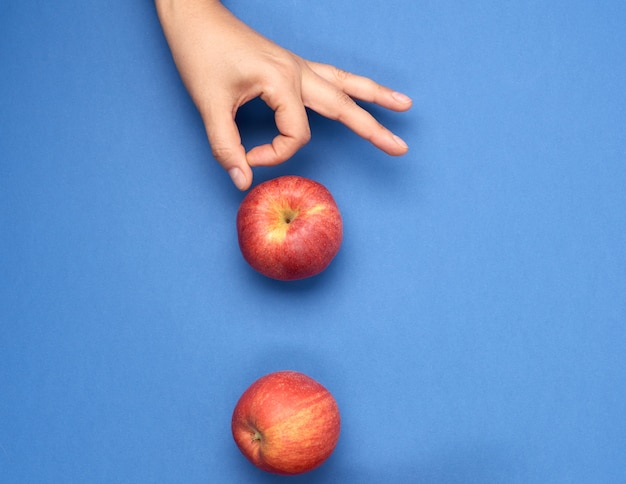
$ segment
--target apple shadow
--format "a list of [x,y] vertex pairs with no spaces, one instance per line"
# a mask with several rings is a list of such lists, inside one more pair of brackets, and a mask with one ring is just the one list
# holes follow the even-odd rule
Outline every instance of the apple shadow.
[[381,462],[377,468],[375,463],[365,468],[352,468],[341,466],[340,446],[322,466],[307,473],[295,476],[281,476],[268,474],[251,466],[246,472],[249,477],[249,482],[272,483],[294,482],[301,484],[315,484],[331,482],[358,482],[362,484],[377,484],[383,482],[433,484],[464,484],[468,482],[479,484],[489,484],[503,482],[525,482],[531,478],[529,469],[521,463],[519,455],[511,455],[511,450],[488,444],[476,443],[470,447],[460,446],[429,458],[416,458],[416,462]]

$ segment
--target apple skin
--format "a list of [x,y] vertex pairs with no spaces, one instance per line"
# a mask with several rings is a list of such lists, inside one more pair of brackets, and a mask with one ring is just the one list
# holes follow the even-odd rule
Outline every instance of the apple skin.
[[239,449],[250,462],[264,471],[284,475],[293,475],[307,472],[320,466],[334,451],[340,434],[340,416],[337,404],[331,393],[321,384],[304,374],[293,371],[280,371],[265,375],[257,380],[242,394],[233,412],[231,427],[234,439]]
[[271,278],[285,281],[301,279],[316,275],[325,270],[337,253],[341,245],[343,233],[341,215],[333,197],[326,187],[315,181],[297,176],[282,176],[262,183],[253,188],[242,201],[237,214],[237,228],[239,245],[244,259],[257,271]]

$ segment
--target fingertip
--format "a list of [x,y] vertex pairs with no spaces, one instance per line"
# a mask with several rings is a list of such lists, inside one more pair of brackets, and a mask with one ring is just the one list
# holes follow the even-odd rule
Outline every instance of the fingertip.
[[394,141],[400,148],[406,152],[407,150],[408,152],[408,145],[403,139],[398,136],[394,134],[393,137],[392,135]]
[[245,150],[243,146],[239,145],[234,149],[221,147],[213,145],[213,155],[216,160],[228,173],[234,185],[240,190],[246,190],[252,184],[252,171],[247,162]]
[[391,142],[386,143],[385,147],[381,147],[386,153],[392,156],[401,156],[407,153],[409,149],[408,144],[401,138],[395,134],[391,134]]
[[411,98],[405,94],[397,91],[392,91],[391,94],[392,103],[390,105],[386,106],[395,111],[401,112],[409,110],[412,106],[413,102]]
[[295,136],[278,135],[273,139],[271,144],[266,144],[254,147],[246,153],[247,164],[252,167],[259,166],[274,166],[284,162],[291,158],[297,151],[309,141],[310,137],[310,131],[307,124],[307,130],[302,132],[300,137]]
[[276,153],[270,144],[265,144],[253,148],[246,153],[247,162],[251,167],[268,166],[273,166],[283,162],[284,160],[276,155]]
[[396,91],[395,91],[391,94],[395,101],[397,101],[399,104],[410,105],[412,104],[412,99],[407,95],[403,93]]
[[373,143],[373,144],[387,154],[391,156],[401,156],[407,153],[409,149],[408,144],[401,138],[399,136],[387,131],[385,135],[379,138],[369,140]]
[[229,176],[234,184],[239,190],[243,191],[247,190],[250,186],[252,181],[251,177],[246,176],[246,175],[242,169],[238,167],[233,167],[228,170]]

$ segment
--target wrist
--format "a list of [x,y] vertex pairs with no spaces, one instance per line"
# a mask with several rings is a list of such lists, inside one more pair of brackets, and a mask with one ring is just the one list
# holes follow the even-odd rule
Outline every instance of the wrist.
[[185,10],[195,10],[205,8],[219,6],[224,8],[221,3],[221,0],[154,0],[155,6],[160,17],[161,16],[170,15],[178,11]]
[[157,8],[162,7],[174,7],[180,5],[205,4],[217,4],[221,3],[221,0],[153,0]]

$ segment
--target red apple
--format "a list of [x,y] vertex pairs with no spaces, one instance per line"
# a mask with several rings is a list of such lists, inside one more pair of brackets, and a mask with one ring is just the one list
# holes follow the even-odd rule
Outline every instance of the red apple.
[[240,205],[237,216],[237,226],[239,245],[244,258],[257,271],[271,278],[282,280],[295,280],[317,275],[325,269],[338,252],[342,239],[342,219],[336,203],[328,189],[318,182],[298,176],[283,176],[261,183],[249,192]]
[[338,441],[340,430],[340,416],[337,404],[332,395],[326,388],[313,379],[301,373],[293,371],[280,371],[263,376],[252,384],[241,396],[234,410],[232,418],[232,432],[236,443],[242,453],[256,466],[262,470],[278,474],[291,475],[307,472],[321,465],[332,453]]

